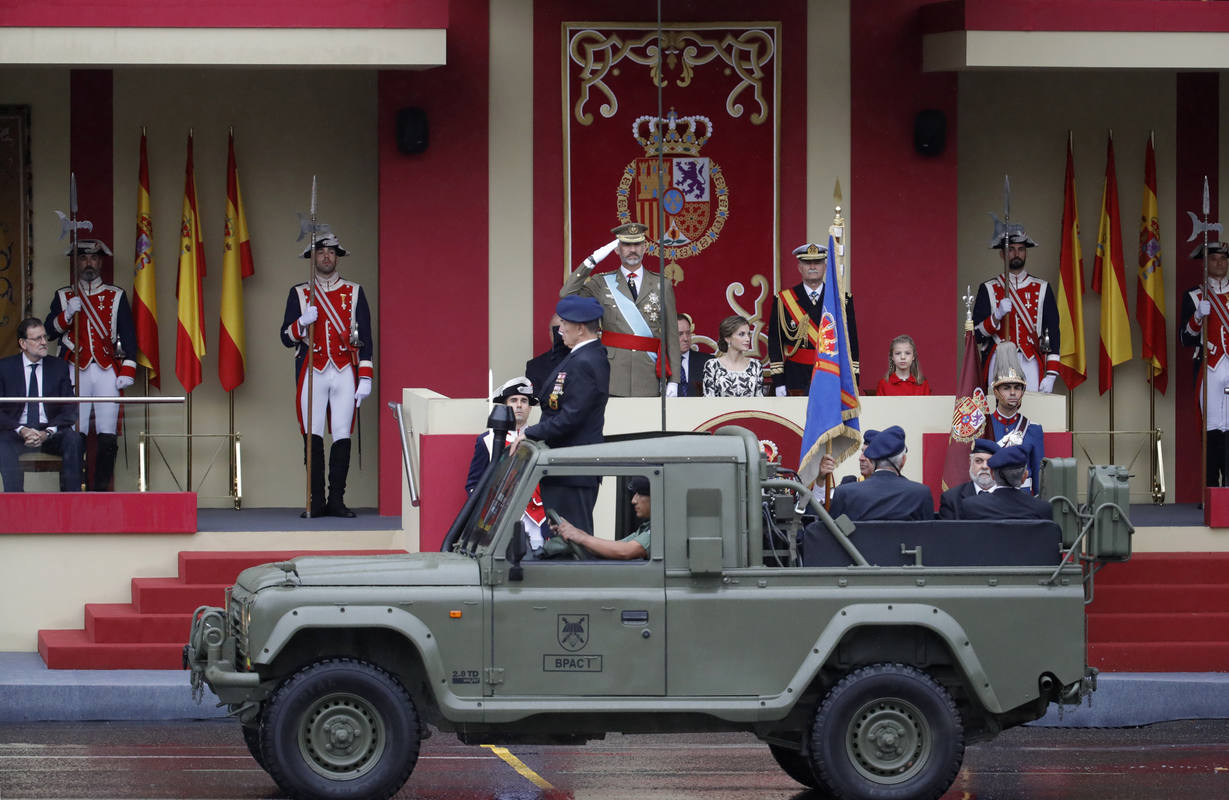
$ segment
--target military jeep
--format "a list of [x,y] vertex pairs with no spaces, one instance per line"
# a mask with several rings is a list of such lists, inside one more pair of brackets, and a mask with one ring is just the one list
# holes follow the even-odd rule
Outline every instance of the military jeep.
[[[1125,469],[1107,466],[1090,469],[1087,504],[1077,506],[1074,462],[1048,461],[1043,481],[1056,521],[862,523],[831,519],[808,489],[767,462],[753,433],[731,425],[709,435],[656,435],[555,450],[527,441],[494,463],[450,530],[445,552],[373,557],[308,557],[246,569],[229,591],[225,608],[198,608],[184,657],[197,692],[207,685],[238,719],[251,754],[286,793],[303,798],[386,798],[405,784],[430,728],[454,733],[467,744],[582,743],[608,733],[743,731],[755,733],[788,776],[829,796],[844,798],[938,798],[960,769],[965,745],[1042,716],[1050,703],[1074,704],[1095,687],[1095,671],[1086,666],[1083,608],[1096,567],[1131,555]],[[523,512],[541,478],[581,475],[600,478],[594,533],[617,538],[635,528],[626,486],[631,476],[647,477],[651,488],[651,545],[646,560],[604,562],[574,548],[565,558],[539,559],[527,541]]]

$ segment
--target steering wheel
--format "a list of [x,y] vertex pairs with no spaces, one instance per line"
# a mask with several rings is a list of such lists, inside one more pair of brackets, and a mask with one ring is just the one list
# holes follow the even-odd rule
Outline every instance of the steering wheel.
[[[582,546],[570,540],[564,539],[560,534],[554,534],[552,538],[557,539],[566,545],[566,551],[560,551],[561,556],[565,554],[569,557],[575,560],[583,560],[590,557],[588,551]],[[544,512],[547,519],[552,525],[559,525],[564,519],[553,509],[545,507]]]

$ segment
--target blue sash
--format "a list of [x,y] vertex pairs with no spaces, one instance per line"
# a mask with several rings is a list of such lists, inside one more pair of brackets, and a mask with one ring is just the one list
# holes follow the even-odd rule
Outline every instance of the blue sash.
[[[604,278],[617,308],[635,335],[650,338],[656,338],[649,325],[637,305],[628,297],[619,291],[619,273],[608,273]],[[646,352],[655,364],[657,360],[657,352]]]

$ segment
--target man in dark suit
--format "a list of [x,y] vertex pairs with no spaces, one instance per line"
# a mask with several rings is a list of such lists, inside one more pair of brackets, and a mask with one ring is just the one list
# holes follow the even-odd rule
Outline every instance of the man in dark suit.
[[[81,487],[81,439],[71,426],[78,420],[75,405],[28,402],[4,404],[0,409],[0,472],[6,492],[24,492],[24,476],[18,462],[18,455],[29,448],[61,456],[60,491],[79,491]],[[21,353],[0,360],[0,396],[46,397],[51,396],[69,397],[74,394],[67,361],[47,357],[48,348],[46,331],[41,320],[29,317],[18,325],[18,342]]]
[[988,463],[989,459],[1000,449],[996,442],[979,438],[974,443],[969,456],[969,471],[970,481],[962,483],[943,492],[940,498],[939,519],[962,519],[961,506],[964,500],[976,495],[991,491],[996,483]]
[[965,500],[962,505],[962,519],[1045,519],[1050,521],[1053,517],[1050,503],[1032,495],[1028,489],[1021,488],[1024,480],[1028,475],[1028,464],[1032,456],[1027,445],[1002,447],[988,462],[996,481],[995,490]]
[[715,357],[711,354],[692,350],[692,335],[694,331],[694,323],[689,314],[682,313],[678,314],[678,330],[680,349],[680,359],[681,371],[678,396],[703,397],[703,375],[705,363]]
[[[603,442],[604,416],[610,387],[610,366],[606,349],[598,337],[604,312],[601,303],[590,297],[569,295],[559,301],[555,309],[561,320],[560,333],[571,352],[559,364],[539,390],[541,421],[524,429],[524,438],[542,441],[554,448]],[[546,476],[540,483],[540,492],[545,508],[552,509],[573,525],[585,531],[594,531],[592,514],[600,480],[600,476]]]
[[900,472],[906,460],[905,433],[899,426],[892,426],[879,432],[865,451],[866,458],[872,463],[874,470],[864,481],[840,484],[834,492],[829,513],[834,518],[844,514],[854,521],[873,520],[913,520],[932,519],[934,515],[933,500],[928,487],[903,477]]

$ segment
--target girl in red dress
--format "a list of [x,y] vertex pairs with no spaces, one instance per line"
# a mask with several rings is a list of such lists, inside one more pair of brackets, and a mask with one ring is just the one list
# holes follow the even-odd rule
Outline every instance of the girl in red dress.
[[879,380],[876,391],[877,396],[915,396],[932,394],[929,384],[923,375],[916,356],[916,345],[910,335],[899,335],[892,340],[890,348],[889,368],[884,377]]

